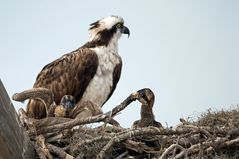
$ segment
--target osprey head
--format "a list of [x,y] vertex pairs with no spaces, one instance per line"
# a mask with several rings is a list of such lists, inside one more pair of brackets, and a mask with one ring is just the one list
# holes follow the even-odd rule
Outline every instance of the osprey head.
[[124,19],[118,16],[110,16],[108,17],[102,18],[102,19],[95,22],[90,25],[90,27],[89,31],[90,35],[89,41],[94,41],[107,46],[110,41],[113,40],[118,41],[122,34],[128,34],[129,37],[130,33],[129,29],[125,26],[124,25]]

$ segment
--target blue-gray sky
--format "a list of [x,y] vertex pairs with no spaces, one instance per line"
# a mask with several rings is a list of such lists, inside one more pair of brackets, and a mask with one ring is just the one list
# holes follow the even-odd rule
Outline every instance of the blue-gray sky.
[[[123,59],[123,69],[120,81],[114,94],[104,107],[104,111],[109,110],[119,103],[131,93],[141,88],[148,87],[155,91],[156,101],[154,108],[156,119],[165,125],[165,121],[170,125],[178,124],[178,118],[202,112],[209,108],[226,108],[239,103],[239,0],[207,0],[163,1],[159,0],[145,1],[132,0],[128,1],[120,1],[104,0],[100,1],[58,0],[20,0],[0,0],[0,77],[10,95],[32,87],[36,77],[43,66],[64,54],[78,48],[88,40],[88,30],[89,24],[103,17],[110,15],[117,15],[122,16],[131,32],[130,39],[123,35],[119,42],[119,53]],[[139,118],[140,103],[135,103],[115,118],[124,126],[128,128],[134,120]],[[26,104],[14,102],[15,108],[24,107]]]

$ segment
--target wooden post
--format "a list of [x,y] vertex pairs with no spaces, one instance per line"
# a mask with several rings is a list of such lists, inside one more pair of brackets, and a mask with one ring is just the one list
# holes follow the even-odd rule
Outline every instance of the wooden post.
[[0,78],[0,159],[33,159],[37,158],[36,155],[36,151],[35,153],[34,147],[31,143],[30,140],[23,127],[21,127],[19,118],[11,101],[7,93],[1,80]]

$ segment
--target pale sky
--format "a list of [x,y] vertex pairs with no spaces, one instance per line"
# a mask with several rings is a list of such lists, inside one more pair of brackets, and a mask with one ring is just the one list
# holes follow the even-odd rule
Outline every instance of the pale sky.
[[[145,87],[151,88],[156,96],[154,111],[156,119],[165,126],[166,121],[169,126],[178,124],[180,118],[198,114],[210,108],[217,109],[228,108],[239,103],[239,1],[235,0],[195,0],[173,1],[163,0],[142,1],[136,0],[122,1],[103,0],[99,1],[59,0],[0,0],[0,76],[10,96],[15,93],[31,88],[37,75],[44,66],[64,54],[74,50],[84,44],[88,39],[88,32],[89,24],[103,17],[111,15],[118,15],[124,18],[125,24],[131,31],[130,39],[123,35],[119,42],[119,52],[123,60],[123,68],[120,81],[112,97],[102,108],[105,112],[111,109],[122,101],[131,93]],[[139,118],[140,104],[135,102],[115,118],[125,127],[131,126],[132,122]],[[13,102],[16,108],[25,107],[26,103]]]

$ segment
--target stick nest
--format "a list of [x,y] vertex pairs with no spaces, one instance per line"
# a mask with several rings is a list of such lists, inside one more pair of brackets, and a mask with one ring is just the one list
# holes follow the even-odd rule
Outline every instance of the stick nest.
[[[175,128],[159,128],[151,126],[136,128],[123,128],[119,126],[112,126],[105,123],[111,119],[131,103],[127,101],[124,101],[109,112],[84,119],[74,119],[51,117],[39,120],[28,118],[20,109],[20,118],[31,140],[34,145],[39,158],[43,159],[52,158],[59,158],[70,159],[74,158],[81,159],[81,158],[88,159],[95,158],[99,159],[108,158],[116,159],[127,158],[153,158],[164,159],[172,158],[176,159],[183,158],[202,158],[206,159],[217,158],[222,158],[226,159],[233,158],[239,158],[239,107],[227,111],[223,110],[219,111],[214,111],[210,110],[200,115],[196,121],[191,121],[187,119],[180,119],[180,123]],[[99,126],[93,126],[88,124],[100,122]],[[132,99],[132,97],[128,97],[127,99]]]

